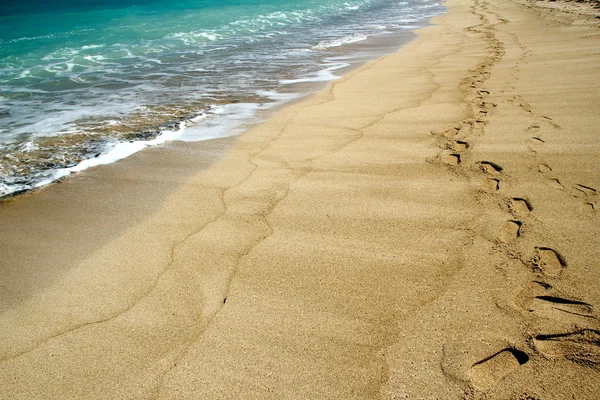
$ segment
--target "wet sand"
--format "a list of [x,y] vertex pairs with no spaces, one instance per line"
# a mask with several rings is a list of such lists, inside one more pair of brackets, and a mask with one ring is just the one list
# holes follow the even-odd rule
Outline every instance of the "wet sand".
[[27,198],[1,204],[0,395],[2,399],[108,398],[165,399],[205,398],[316,399],[428,398],[443,399],[595,399],[600,391],[600,326],[596,314],[600,301],[600,226],[598,219],[600,180],[600,32],[596,20],[508,1],[449,0],[449,11],[396,54],[368,63],[307,100],[282,109],[269,120],[237,138],[200,144],[175,144],[142,152],[123,162],[86,171]]

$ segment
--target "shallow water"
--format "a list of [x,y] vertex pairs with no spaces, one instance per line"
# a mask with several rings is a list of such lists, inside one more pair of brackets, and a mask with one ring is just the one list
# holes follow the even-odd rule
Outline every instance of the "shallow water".
[[159,144],[165,140],[201,140],[235,134],[261,110],[291,99],[305,91],[304,82],[324,82],[334,79],[337,71],[362,58],[346,50],[363,41],[416,28],[444,10],[439,1],[347,0],[225,0],[102,0],[72,1],[23,0],[15,4],[0,4],[0,196],[39,186],[86,167],[113,161],[149,145]]

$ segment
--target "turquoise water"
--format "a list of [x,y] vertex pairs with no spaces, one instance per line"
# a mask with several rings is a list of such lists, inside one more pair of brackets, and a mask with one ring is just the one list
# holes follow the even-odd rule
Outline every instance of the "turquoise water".
[[170,0],[23,0],[0,6],[0,196],[41,185],[66,174],[86,160],[102,157],[124,143],[154,140],[167,130],[172,132],[167,138],[197,140],[233,134],[241,122],[252,118],[256,111],[293,97],[304,83],[335,79],[335,71],[353,62],[344,50],[348,45],[375,37],[410,30],[425,24],[427,19],[444,11],[438,0],[303,0],[297,1],[277,0]]

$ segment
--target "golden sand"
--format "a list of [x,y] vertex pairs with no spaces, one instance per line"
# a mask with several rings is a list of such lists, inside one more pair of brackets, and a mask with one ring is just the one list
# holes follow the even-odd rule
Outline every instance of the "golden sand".
[[316,96],[283,109],[267,121],[236,139],[148,150],[115,165],[95,168],[27,198],[1,205],[0,399],[529,399],[597,399],[600,392],[600,326],[596,314],[600,301],[600,198],[600,31],[593,19],[503,0],[448,0],[449,11],[399,52],[372,62],[337,81]]

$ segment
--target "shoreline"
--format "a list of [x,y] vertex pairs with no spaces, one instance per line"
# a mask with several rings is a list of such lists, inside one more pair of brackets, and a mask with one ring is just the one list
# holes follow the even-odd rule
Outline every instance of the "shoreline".
[[[320,59],[318,64],[321,69],[312,72],[300,73],[292,79],[282,80],[276,89],[267,87],[246,94],[232,95],[230,101],[215,99],[216,103],[206,100],[198,103],[201,107],[183,103],[173,109],[172,118],[163,117],[160,125],[155,125],[162,118],[153,115],[154,123],[132,115],[119,117],[124,125],[129,120],[137,120],[138,130],[130,128],[122,132],[123,126],[117,125],[112,129],[110,125],[104,127],[106,138],[97,137],[98,132],[91,132],[86,136],[77,130],[73,139],[67,134],[54,137],[38,137],[20,145],[24,150],[6,153],[4,169],[13,171],[0,186],[0,202],[13,199],[29,192],[38,190],[86,169],[119,161],[146,148],[160,145],[167,141],[197,142],[238,135],[260,122],[280,108],[318,92],[330,82],[340,78],[340,73],[345,74],[369,61],[394,52],[415,37],[413,32],[420,25],[427,26],[432,15],[423,10],[423,14],[411,22],[406,22],[403,27],[389,27],[388,31],[371,34],[358,41],[348,43],[341,41],[324,48],[329,55]],[[62,158],[53,155],[68,143]],[[14,160],[15,165],[11,165],[7,160]],[[55,165],[48,169],[49,164]]]
[[181,143],[141,152],[122,162],[87,171],[28,198],[0,204],[3,215],[0,346],[0,398],[324,398],[591,399],[600,391],[597,307],[600,303],[599,225],[600,147],[596,144],[600,98],[600,33],[596,27],[556,22],[510,0],[448,0],[448,10],[398,52],[364,64],[311,97],[281,109],[238,138],[203,142],[202,146]]
[[[72,166],[53,170],[53,174],[46,179],[37,183],[32,187],[8,193],[0,196],[0,203],[15,201],[31,196],[88,169],[120,162],[145,149],[159,148],[166,143],[201,143],[208,140],[217,140],[237,137],[255,126],[260,124],[283,108],[302,102],[321,91],[334,81],[372,61],[399,51],[403,46],[416,38],[415,31],[424,27],[410,29],[398,28],[393,32],[369,36],[365,39],[357,42],[341,45],[337,55],[323,59],[323,70],[317,71],[315,77],[307,76],[300,78],[296,82],[283,85],[280,92],[263,92],[256,95],[269,97],[273,103],[235,103],[212,105],[192,117],[174,118],[166,127],[154,127],[149,129],[158,133],[151,139],[121,141],[104,153],[99,153],[94,157],[86,158],[77,164]],[[235,109],[240,106],[251,111],[243,110],[244,117],[225,120],[213,109],[222,109],[226,115],[236,115]],[[333,76],[328,79],[319,79],[318,76],[325,72]],[[420,22],[429,27],[432,16]],[[220,118],[220,124],[214,124],[211,118]],[[186,129],[199,132],[191,135],[185,133]],[[140,131],[139,136],[146,132]],[[234,108],[229,111],[224,109]]]

